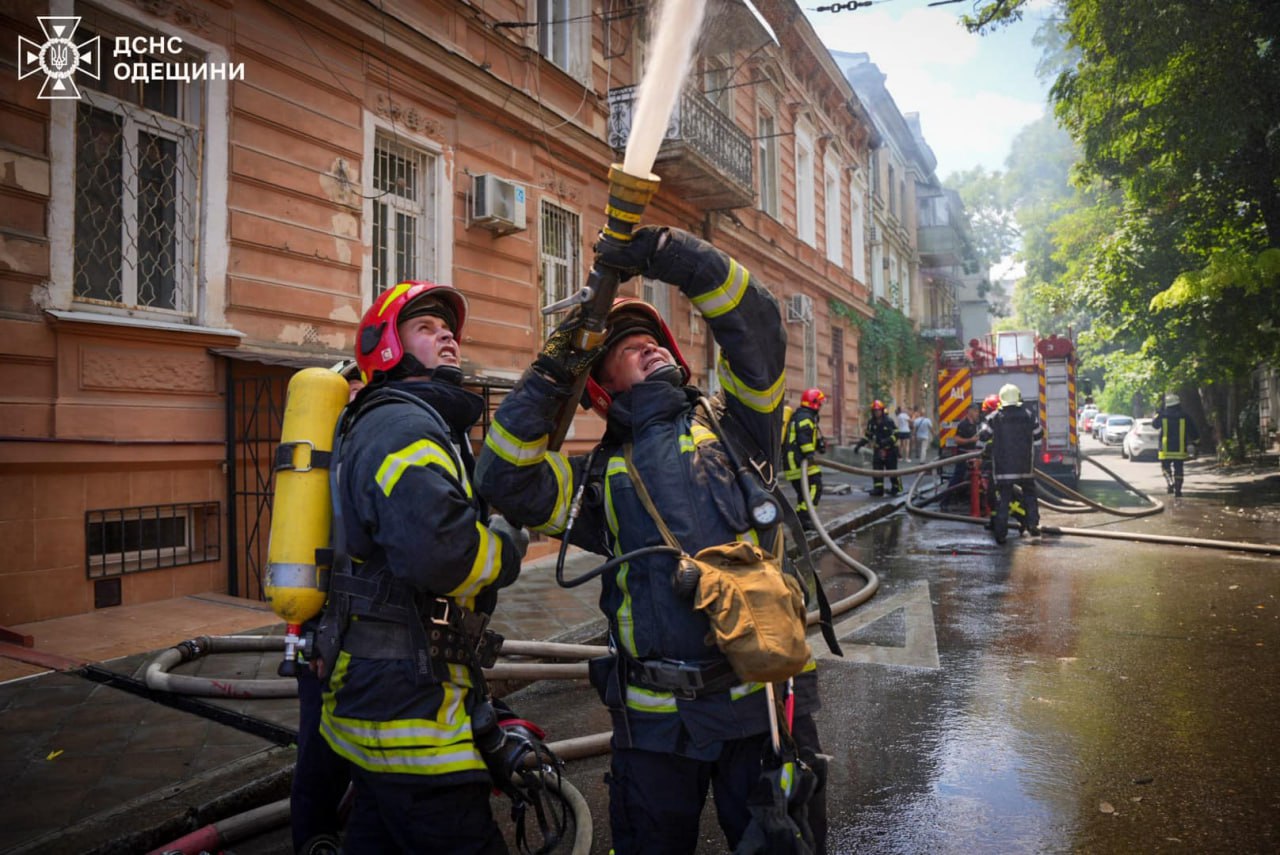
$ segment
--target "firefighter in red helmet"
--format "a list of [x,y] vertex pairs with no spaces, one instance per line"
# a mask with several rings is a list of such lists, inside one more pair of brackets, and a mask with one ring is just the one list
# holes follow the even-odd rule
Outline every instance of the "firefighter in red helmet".
[[[690,299],[720,348],[720,391],[710,403],[716,418],[708,416],[675,340],[655,308],[634,298],[617,301],[608,317],[604,345],[587,357],[565,346],[578,320],[573,314],[555,332],[495,413],[477,469],[477,489],[513,520],[607,558],[632,556],[601,576],[600,606],[609,624],[611,656],[592,661],[590,680],[610,712],[613,728],[609,787],[611,846],[617,854],[699,852],[699,824],[709,787],[716,793],[717,818],[730,850],[736,849],[751,821],[748,795],[762,773],[762,754],[770,747],[768,694],[741,680],[710,634],[710,620],[677,585],[678,555],[651,549],[669,536],[688,554],[735,540],[776,545],[780,519],[753,514],[740,473],[769,466],[780,457],[787,338],[777,302],[746,268],[705,241],[676,228],[638,228],[626,248],[597,245],[597,263],[631,276],[639,275],[675,286]],[[607,422],[603,438],[590,454],[570,455],[547,448],[556,417],[579,375],[589,372],[585,403]],[[818,703],[813,659],[794,678],[794,736],[802,753],[818,749],[812,714]],[[825,835],[825,795],[819,789],[808,803],[810,828],[819,839]]]
[[[811,530],[813,526],[809,511],[810,505],[816,506],[820,503],[822,491],[821,469],[813,459],[815,453],[820,454],[826,452],[826,442],[819,425],[821,407],[827,397],[819,388],[809,388],[802,393],[800,403],[784,427],[783,442],[783,475],[792,485],[797,497],[796,509],[805,530]],[[810,491],[809,496],[803,493],[802,471],[807,472]]]
[[[896,424],[886,411],[885,405],[880,400],[874,400],[871,409],[871,417],[862,437],[854,447],[855,452],[870,443],[872,449],[873,470],[881,470],[896,471],[898,459],[898,441]],[[875,476],[873,480],[872,496],[885,496],[883,476]],[[903,490],[901,478],[895,475],[890,478],[890,495],[896,495]]]
[[339,430],[337,484],[333,501],[341,522],[334,535],[335,557],[328,602],[317,633],[316,650],[327,676],[320,730],[325,740],[350,766],[356,797],[343,844],[344,852],[445,851],[506,852],[502,835],[491,814],[489,795],[494,783],[472,736],[472,719],[488,700],[473,687],[481,684],[470,675],[498,640],[484,628],[496,604],[497,591],[516,580],[529,535],[497,515],[491,516],[471,488],[474,465],[467,434],[483,412],[483,399],[462,387],[460,338],[468,311],[465,297],[451,286],[406,281],[378,296],[358,327],[355,357],[366,384],[349,406]]

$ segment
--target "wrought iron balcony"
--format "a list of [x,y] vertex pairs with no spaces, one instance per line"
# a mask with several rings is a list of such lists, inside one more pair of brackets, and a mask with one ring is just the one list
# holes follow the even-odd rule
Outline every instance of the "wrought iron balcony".
[[[692,203],[708,211],[746,207],[755,203],[751,141],[739,128],[700,93],[685,89],[675,107],[653,169],[661,178],[664,187],[671,187]],[[629,86],[609,90],[608,143],[617,151],[624,152],[631,133],[637,86]]]
[[920,225],[917,230],[918,250],[920,254],[922,267],[947,267],[963,263],[964,244],[961,237],[954,225],[944,224],[942,225]]

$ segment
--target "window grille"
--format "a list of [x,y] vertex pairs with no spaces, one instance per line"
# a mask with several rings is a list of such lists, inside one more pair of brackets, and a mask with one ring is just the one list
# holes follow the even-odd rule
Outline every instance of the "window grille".
[[379,133],[376,139],[373,165],[372,254],[374,297],[402,281],[435,278],[436,254],[433,218],[436,196],[434,155],[402,144]]
[[[118,81],[106,73],[97,81],[88,78],[77,107],[75,132],[74,299],[82,303],[189,316],[195,313],[201,189],[202,128],[196,123],[203,91],[202,84],[165,80],[141,82]],[[185,63],[204,61],[188,49],[181,56]],[[108,44],[109,34],[89,32]]]
[[[543,199],[541,206],[541,255],[543,290],[542,298],[544,306],[560,301],[578,290],[580,286],[580,228],[578,215]],[[548,332],[558,320],[553,318],[545,318]]]
[[141,506],[85,512],[86,572],[89,580],[154,569],[191,565],[220,559],[220,502]]

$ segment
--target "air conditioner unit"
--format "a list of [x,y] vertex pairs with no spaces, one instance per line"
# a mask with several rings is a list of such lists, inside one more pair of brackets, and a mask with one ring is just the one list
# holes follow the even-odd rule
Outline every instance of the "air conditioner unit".
[[810,323],[813,319],[813,305],[812,298],[805,294],[794,294],[789,300],[787,313],[789,322]]
[[523,186],[491,174],[477,174],[473,178],[471,206],[471,224],[486,228],[498,234],[507,234],[526,229],[526,191]]

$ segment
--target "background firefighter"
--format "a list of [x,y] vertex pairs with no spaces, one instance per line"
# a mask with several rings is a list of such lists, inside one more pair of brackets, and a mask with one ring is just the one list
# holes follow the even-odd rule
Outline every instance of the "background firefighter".
[[[636,299],[622,299],[609,315],[606,344],[587,386],[590,404],[608,422],[605,435],[594,454],[570,457],[548,449],[548,435],[576,373],[591,364],[564,347],[575,321],[571,318],[549,338],[541,354],[497,410],[477,470],[478,490],[512,519],[603,556],[615,557],[664,542],[627,471],[623,446],[632,445],[635,471],[686,553],[741,539],[763,543],[774,528],[755,530],[724,443],[700,418],[686,363],[656,309]],[[732,850],[749,824],[748,794],[760,778],[768,743],[769,717],[764,683],[741,683],[709,635],[709,619],[673,586],[676,556],[650,553],[636,557],[603,574],[600,605],[608,621],[614,655],[591,662],[591,680],[611,714],[613,751],[609,776],[611,842],[614,853],[691,853],[699,850],[699,818],[709,789],[713,790],[719,823]],[[757,449],[767,465],[779,460],[786,337],[776,301],[735,260],[684,231],[644,227],[623,250],[598,243],[597,263],[677,285],[701,313],[721,349],[722,425],[745,449]],[[813,659],[795,679],[795,740],[803,747],[819,751],[812,713],[819,707]],[[820,842],[825,836],[825,795],[819,791],[809,803],[809,824]],[[584,477],[595,484],[566,535],[571,497]]]
[[1021,391],[1012,383],[1003,385],[998,394],[1001,407],[984,421],[979,431],[979,439],[990,446],[996,493],[996,507],[992,522],[992,531],[996,543],[1003,544],[1007,536],[1010,506],[1014,498],[1015,486],[1020,490],[1027,530],[1033,538],[1040,537],[1037,489],[1034,474],[1034,444],[1042,440],[1043,432],[1038,421],[1022,403]]
[[[887,414],[884,403],[876,399],[872,404],[871,415],[863,436],[854,447],[855,453],[869,443],[872,449],[872,469],[877,470],[896,471],[898,459],[898,443],[897,429],[894,419]],[[874,476],[871,496],[885,496],[884,476]],[[890,495],[896,495],[903,490],[900,476],[892,475],[890,481]]]
[[[827,396],[818,388],[809,388],[802,393],[800,405],[791,415],[785,426],[783,444],[783,477],[793,485],[797,498],[796,510],[805,529],[811,530],[813,525],[809,511],[809,504],[816,506],[820,504],[822,491],[822,480],[821,467],[813,460],[814,454],[826,453],[826,442],[819,425],[821,407]],[[810,492],[808,496],[803,493],[802,467],[807,470]]]
[[474,689],[475,650],[488,638],[483,628],[496,603],[496,591],[517,579],[528,536],[499,517],[490,517],[470,486],[474,463],[466,434],[481,415],[482,398],[462,388],[458,339],[466,319],[463,294],[448,286],[406,282],[382,294],[365,314],[357,333],[356,360],[368,385],[356,396],[339,454],[340,478],[335,504],[351,565],[345,573],[336,563],[316,647],[330,668],[321,725],[324,740],[351,765],[356,800],[343,845],[344,853],[425,852],[499,853],[508,851],[490,810],[491,775],[472,738],[472,713],[483,700]]
[[1168,393],[1165,397],[1165,405],[1152,421],[1152,426],[1161,432],[1158,455],[1168,491],[1181,498],[1184,478],[1184,461],[1190,457],[1189,445],[1199,441],[1199,434],[1194,424],[1182,409],[1179,395]]

